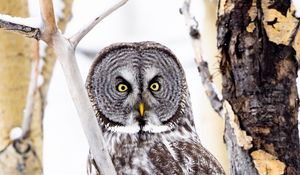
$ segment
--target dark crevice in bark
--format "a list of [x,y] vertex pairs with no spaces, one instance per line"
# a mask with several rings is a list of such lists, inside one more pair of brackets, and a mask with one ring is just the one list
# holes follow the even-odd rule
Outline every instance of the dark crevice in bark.
[[[232,141],[236,137],[231,137],[230,128],[226,125],[225,139],[231,156],[231,174],[246,174],[241,165],[245,168],[250,165],[254,167],[253,163],[249,165],[250,152],[261,149],[275,156],[286,165],[285,174],[292,175],[300,174],[300,157],[297,121],[298,98],[296,86],[297,68],[297,62],[295,58],[295,50],[290,46],[274,43],[269,40],[262,22],[263,18],[263,14],[261,6],[261,0],[257,0],[257,17],[255,21],[255,30],[251,33],[246,31],[246,28],[250,22],[248,11],[252,5],[252,1],[236,0],[234,8],[230,12],[219,17],[217,22],[218,28],[218,46],[221,50],[222,58],[221,57],[220,67],[223,78],[223,96],[231,105],[240,122],[241,128],[245,130],[253,139],[253,148],[246,151],[241,149],[237,144]],[[287,1],[278,5],[279,0],[274,2],[270,7],[275,8],[282,13],[286,13],[286,5],[291,3]]]

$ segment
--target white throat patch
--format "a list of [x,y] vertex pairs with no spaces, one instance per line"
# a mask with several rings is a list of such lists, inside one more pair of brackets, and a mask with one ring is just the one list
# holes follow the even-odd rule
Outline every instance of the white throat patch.
[[[108,130],[112,132],[123,133],[127,133],[132,134],[140,132],[141,129],[138,122],[136,122],[131,125],[125,126],[116,126],[108,127]],[[171,130],[171,127],[167,125],[160,125],[146,124],[146,125],[142,127],[142,131],[152,133],[159,133]]]

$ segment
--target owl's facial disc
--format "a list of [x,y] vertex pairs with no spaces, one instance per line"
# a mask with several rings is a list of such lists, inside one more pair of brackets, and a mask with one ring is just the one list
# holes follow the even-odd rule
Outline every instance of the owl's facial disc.
[[108,129],[115,132],[128,133],[159,133],[171,130],[171,127],[167,124],[167,120],[171,118],[174,113],[171,111],[176,111],[176,106],[177,104],[170,99],[164,94],[169,94],[167,89],[175,89],[168,86],[174,86],[174,84],[168,82],[165,77],[160,70],[160,69],[154,66],[150,66],[146,68],[141,67],[137,69],[127,66],[119,69],[116,81],[118,82],[116,87],[117,93],[120,93],[126,97],[123,103],[123,107],[128,106],[133,110],[129,110],[127,114],[121,118],[125,119],[122,125],[112,126]]
[[172,129],[174,122],[180,116],[177,114],[182,112],[180,107],[182,98],[183,86],[185,82],[184,74],[180,65],[174,55],[166,48],[156,43],[148,42],[142,43],[128,43],[110,46],[101,52],[93,65],[87,81],[87,86],[90,97],[97,113],[100,125],[104,126],[109,130],[116,132],[129,133],[139,133],[141,132],[156,133],[164,132]]

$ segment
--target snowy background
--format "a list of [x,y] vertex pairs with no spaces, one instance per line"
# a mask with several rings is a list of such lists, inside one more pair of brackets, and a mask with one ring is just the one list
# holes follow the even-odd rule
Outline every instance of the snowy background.
[[[183,16],[179,15],[179,9],[182,4],[183,0],[130,0],[125,6],[115,12],[101,23],[81,41],[78,47],[77,60],[84,80],[85,79],[95,53],[96,53],[104,47],[116,42],[124,42],[143,41],[147,40],[159,42],[169,47],[180,60],[186,72],[189,89],[190,90],[194,116],[203,116],[203,109],[199,108],[202,104],[203,92],[201,86],[201,81],[195,64],[193,60],[194,56],[187,30],[184,24]],[[51,81],[44,121],[44,175],[81,175],[86,174],[86,163],[88,151],[88,146],[75,109],[72,101],[68,92],[63,73],[58,62],[55,67],[54,73]],[[73,17],[69,24],[65,33],[69,37],[94,18],[113,4],[117,0],[74,0],[73,9]],[[203,17],[202,1],[198,1],[192,6],[199,8],[192,13],[200,20],[200,25]],[[33,0],[29,0],[32,16],[39,16],[39,9],[37,1]],[[56,13],[59,15],[63,5],[59,0],[54,0],[55,8]],[[196,120],[197,125],[206,121]],[[204,138],[201,139],[205,147],[206,142]],[[212,70],[212,74],[218,72],[218,70]],[[203,130],[198,134],[203,137]]]

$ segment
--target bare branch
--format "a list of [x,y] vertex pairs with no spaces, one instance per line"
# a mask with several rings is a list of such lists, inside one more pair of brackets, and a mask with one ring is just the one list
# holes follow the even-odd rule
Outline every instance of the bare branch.
[[55,33],[56,33],[57,29],[58,31],[57,26],[55,21],[55,17],[54,13],[52,0],[40,0],[40,6],[41,14],[44,25],[42,31],[42,39],[49,44],[51,43],[51,35]]
[[208,65],[206,61],[205,61],[198,63],[198,71],[200,75],[203,87],[204,87],[206,94],[213,108],[218,114],[220,117],[224,118],[223,109],[223,100],[219,98],[213,85],[212,78],[208,68]]
[[191,16],[190,10],[190,6],[191,0],[185,0],[181,9],[180,8],[180,12],[184,17],[186,26],[187,26],[189,30],[189,34],[191,39],[195,54],[195,61],[198,67],[198,69],[202,82],[203,86],[208,97],[213,108],[218,114],[220,117],[225,118],[226,113],[223,109],[223,101],[219,98],[213,85],[212,78],[212,77],[209,71],[207,62],[203,60],[202,56],[201,45],[201,35],[198,29],[198,23],[195,18]]
[[76,48],[76,47],[83,37],[89,32],[101,21],[106,17],[122,6],[129,1],[127,0],[121,0],[116,4],[114,5],[106,11],[92,21],[91,23],[84,27],[70,38],[71,43],[75,46],[73,47]]
[[99,169],[103,175],[115,175],[116,173],[109,154],[106,147],[102,132],[99,126],[94,113],[92,106],[88,97],[87,92],[83,84],[83,82],[75,57],[74,46],[67,39],[62,36],[60,32],[53,35],[53,46],[63,69],[71,96],[76,107],[84,132],[86,136],[92,153],[97,165]]
[[21,34],[29,38],[34,38],[38,40],[41,38],[41,33],[39,28],[30,27],[22,24],[19,24],[2,20],[1,18],[0,21],[0,28],[3,28],[5,30],[16,32]]
[[190,14],[190,6],[191,0],[185,0],[183,4],[183,6],[180,10],[180,12],[184,17],[186,26],[189,28],[189,34],[191,38],[195,54],[195,60],[197,64],[198,66],[199,64],[199,63],[203,61],[202,55],[201,52],[201,37],[200,33],[198,29],[198,23],[194,17]]

